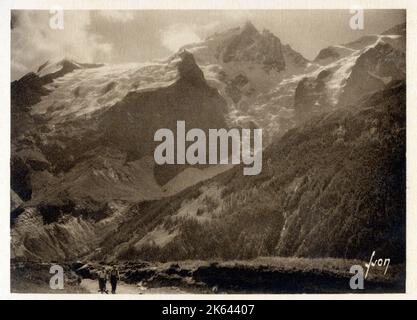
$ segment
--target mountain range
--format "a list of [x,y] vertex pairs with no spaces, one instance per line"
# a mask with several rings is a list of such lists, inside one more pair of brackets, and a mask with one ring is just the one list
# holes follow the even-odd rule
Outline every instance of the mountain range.
[[[38,69],[11,83],[11,212],[12,256],[44,261],[81,259],[114,261],[119,260],[243,259],[261,256],[328,257],[364,259],[377,249],[399,263],[405,260],[405,98],[406,92],[405,23],[377,35],[368,35],[350,43],[323,48],[313,61],[309,61],[269,31],[259,31],[249,21],[243,26],[212,35],[202,42],[187,45],[168,58],[152,62],[117,65],[80,63],[70,59],[56,59],[45,62]],[[175,129],[177,120],[185,120],[189,128],[262,128],[264,136],[263,171],[259,176],[242,176],[240,165],[191,166],[181,165],[155,165],[153,157],[155,131],[160,128]]]

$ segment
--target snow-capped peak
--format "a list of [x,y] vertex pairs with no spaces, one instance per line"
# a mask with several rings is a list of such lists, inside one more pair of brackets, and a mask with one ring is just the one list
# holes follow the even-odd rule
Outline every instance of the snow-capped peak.
[[39,67],[36,74],[40,77],[60,71],[66,66],[71,66],[74,68],[72,69],[77,69],[82,68],[81,64],[72,59],[65,57],[61,57],[59,58],[55,58],[47,61]]

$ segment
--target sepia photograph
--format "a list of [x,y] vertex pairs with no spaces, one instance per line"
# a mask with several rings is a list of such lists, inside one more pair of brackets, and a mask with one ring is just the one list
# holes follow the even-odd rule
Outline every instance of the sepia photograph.
[[178,294],[317,294],[406,293],[406,66],[407,18],[405,9],[366,9],[182,10],[70,10],[54,7],[47,10],[13,9],[10,13],[10,270],[10,293],[130,295]]

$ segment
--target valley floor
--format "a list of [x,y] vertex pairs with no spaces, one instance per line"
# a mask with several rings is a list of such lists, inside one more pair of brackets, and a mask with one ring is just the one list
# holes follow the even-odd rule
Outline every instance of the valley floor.
[[[116,294],[176,294],[187,293],[187,292],[175,287],[148,288],[136,284],[130,284],[120,281],[117,285],[117,289]],[[80,288],[87,293],[91,293],[95,294],[98,293],[98,285],[97,280],[87,279],[83,279],[80,284]],[[111,295],[111,290],[107,284],[107,289]]]
[[[351,290],[349,283],[352,276],[349,272],[351,265],[359,265],[364,266],[364,262],[351,260],[335,259],[278,258],[274,257],[264,257],[252,260],[219,262],[211,261],[196,261],[192,260],[175,262],[157,263],[139,261],[135,262],[130,261],[117,263],[121,278],[118,285],[117,294],[177,294],[192,293],[196,294],[219,293],[233,294],[240,293],[250,294],[261,293],[269,294],[286,293],[384,293],[405,292],[405,265],[392,265],[385,276],[383,271],[376,268],[370,270],[369,275],[365,282],[365,290]],[[11,292],[16,293],[83,293],[98,294],[97,271],[111,266],[103,263],[95,262],[65,264],[65,290],[53,290],[49,288],[49,280],[51,276],[49,270],[51,263],[12,261],[11,276]],[[111,288],[108,282],[107,289]]]

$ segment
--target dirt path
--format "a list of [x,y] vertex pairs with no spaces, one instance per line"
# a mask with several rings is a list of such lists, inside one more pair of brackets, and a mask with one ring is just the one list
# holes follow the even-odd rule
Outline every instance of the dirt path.
[[[186,293],[178,288],[174,287],[147,288],[119,281],[117,287],[117,294],[181,294]],[[90,293],[99,294],[98,289],[98,281],[89,279],[83,279],[80,285],[83,289]],[[109,294],[111,294],[111,287],[109,283],[107,283],[107,289],[109,290]]]

